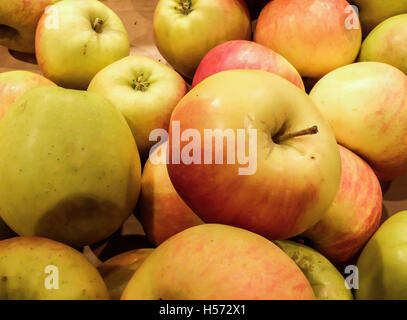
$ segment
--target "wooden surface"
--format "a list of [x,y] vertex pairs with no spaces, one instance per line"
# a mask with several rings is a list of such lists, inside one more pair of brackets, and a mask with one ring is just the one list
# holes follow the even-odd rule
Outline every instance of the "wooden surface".
[[[155,46],[152,30],[152,21],[154,9],[158,0],[101,0],[107,5],[115,11],[120,16],[124,23],[128,32],[132,48],[131,53],[132,55],[136,54],[148,56],[165,63],[165,61]],[[89,248],[85,248],[86,254],[95,265],[100,262],[96,256],[104,260],[116,254],[132,249],[152,246],[143,234],[142,228],[133,215],[124,225],[122,229],[110,238],[102,243],[92,246],[93,252]],[[384,196],[384,204],[383,219],[401,210],[407,209],[407,175],[383,186]],[[0,47],[0,72],[19,69],[32,71],[40,73],[38,66],[33,63],[35,59],[31,56],[22,56],[16,53],[12,56],[5,47]],[[17,58],[32,62],[25,62]]]

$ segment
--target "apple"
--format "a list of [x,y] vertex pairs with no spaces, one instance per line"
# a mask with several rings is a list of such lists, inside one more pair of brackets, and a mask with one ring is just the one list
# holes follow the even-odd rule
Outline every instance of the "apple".
[[57,3],[44,13],[37,26],[35,43],[37,61],[44,75],[59,85],[67,88],[80,89],[86,89],[95,74],[108,65],[130,54],[130,46],[128,37],[125,27],[118,16],[104,4],[96,0],[65,0]]
[[155,38],[158,49],[165,59],[179,72],[185,76],[192,79],[193,75],[201,60],[207,52],[222,42],[241,39],[246,40],[250,40],[251,36],[251,24],[250,15],[244,0],[160,0],[157,5],[155,12],[153,21]]
[[350,261],[358,254],[379,226],[381,220],[382,210],[382,193],[380,184],[374,172],[367,163],[355,154],[345,148],[340,146],[340,151],[342,167],[342,172],[341,183],[337,194],[333,202],[319,222],[314,226],[305,232],[304,236],[310,239],[313,247],[323,254],[332,262],[337,265],[340,265]]
[[158,245],[172,236],[181,231],[190,227],[203,223],[201,219],[189,208],[175,190],[168,175],[166,164],[168,142],[163,142],[151,155],[144,167],[141,182],[141,194],[138,207],[139,211],[139,219],[147,236],[154,244]]
[[360,14],[360,22],[361,20],[363,34],[366,35],[375,27],[380,23],[390,17],[400,14],[407,13],[407,2],[404,0],[352,0],[353,3],[358,6]]
[[391,180],[407,172],[407,76],[395,67],[386,64],[375,62],[360,62],[340,68],[328,74],[317,83],[311,91],[310,96],[332,128],[339,143],[359,155],[371,165],[381,181]]
[[110,299],[106,286],[97,270],[81,253],[66,245],[49,239],[37,237],[17,237],[0,241],[0,300],[101,300]]
[[12,50],[29,53],[35,53],[35,34],[37,23],[47,7],[59,1],[60,0],[0,0],[0,45],[7,47]]
[[6,112],[16,100],[19,97],[27,90],[34,87],[41,86],[55,86],[55,84],[49,80],[38,74],[33,73],[28,71],[24,71],[12,71],[0,73],[0,119],[3,118]]
[[284,57],[305,77],[318,78],[335,69],[353,62],[357,57],[361,43],[361,29],[357,14],[346,0],[275,0],[269,2],[260,13],[254,33],[254,41],[270,48]]
[[182,77],[172,69],[159,62],[149,58],[140,56],[129,56],[118,61],[101,70],[92,80],[89,86],[88,91],[96,92],[102,95],[112,102],[122,113],[126,119],[131,129],[136,140],[141,157],[144,160],[148,158],[149,152],[154,143],[149,137],[151,132],[155,129],[162,128],[168,130],[169,121],[172,111],[180,99],[187,93],[188,89],[186,84]]
[[98,268],[98,270],[102,276],[105,282],[112,300],[119,300],[124,290],[135,271],[137,271],[146,258],[152,253],[154,249],[135,249],[118,255],[113,257],[101,264]]
[[58,87],[47,86],[29,89],[18,99],[0,123],[0,217],[18,234],[24,236],[40,236],[53,239],[75,247],[79,247],[101,241],[116,231],[133,211],[137,201],[140,188],[141,168],[137,147],[130,130],[124,118],[114,105],[98,94],[84,91],[69,90]]
[[310,300],[315,298],[311,285],[296,264],[286,254],[270,241],[254,233],[241,229],[225,225],[203,224],[180,232],[163,243],[149,256],[134,274],[122,295],[121,300],[239,300],[267,300],[271,299],[290,300]]
[[213,74],[223,71],[235,69],[257,69],[272,72],[290,81],[301,89],[305,88],[301,77],[296,69],[284,58],[270,49],[254,42],[243,40],[233,40],[221,44],[209,51],[202,60],[198,67],[194,76],[192,85],[195,86],[203,80]]
[[386,20],[377,26],[368,36],[364,41],[361,48],[360,57],[360,61],[376,61],[386,63],[394,66],[398,68],[402,71],[407,74],[407,46],[405,45],[407,41],[407,14],[395,16]]
[[229,70],[208,77],[188,93],[178,104],[172,114],[169,136],[169,161],[167,167],[170,178],[176,190],[189,207],[205,222],[228,224],[250,230],[271,239],[284,239],[300,234],[319,221],[333,200],[338,189],[341,175],[341,168],[339,150],[333,134],[328,124],[322,117],[306,93],[288,81],[272,73],[259,70]]
[[291,241],[283,240],[273,241],[281,249],[295,262],[304,274],[312,286],[316,300],[353,300],[353,296],[350,290],[347,289],[345,285],[345,280],[339,271],[333,266],[329,260],[315,250],[302,244]]
[[0,218],[0,240],[6,239],[11,237],[16,234],[6,225],[4,221]]
[[358,260],[357,265],[359,272],[359,288],[356,292],[356,299],[361,300],[394,300],[398,299],[403,300],[407,300],[407,270],[406,266],[407,262],[407,211],[403,211],[394,215],[387,219],[373,236],[363,250]]

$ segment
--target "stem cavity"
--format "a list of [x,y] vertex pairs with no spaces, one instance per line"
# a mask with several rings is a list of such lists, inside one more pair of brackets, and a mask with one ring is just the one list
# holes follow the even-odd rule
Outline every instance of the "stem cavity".
[[100,33],[101,33],[103,24],[104,23],[102,19],[98,18],[96,18],[92,25],[92,26],[95,31],[95,32]]

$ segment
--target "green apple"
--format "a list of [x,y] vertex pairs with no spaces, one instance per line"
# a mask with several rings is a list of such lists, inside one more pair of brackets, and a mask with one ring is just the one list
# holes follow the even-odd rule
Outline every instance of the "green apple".
[[310,96],[332,128],[339,143],[365,159],[372,167],[381,181],[388,181],[407,173],[407,76],[400,70],[387,64],[375,62],[359,62],[335,70],[319,80],[312,90]]
[[314,299],[314,293],[310,284],[295,262],[272,242],[254,233],[241,229],[225,225],[203,224],[183,231],[170,238],[159,246],[143,263],[130,280],[121,298],[126,300],[255,300],[259,299],[264,300],[310,300]]
[[163,56],[174,68],[185,76],[192,79],[194,73],[200,62],[207,52],[219,44],[231,40],[250,40],[251,36],[251,24],[250,15],[244,0],[160,0],[157,5],[153,20],[156,43],[159,50]]
[[60,0],[0,0],[0,45],[5,46],[13,50],[30,53],[35,53],[35,34],[37,23],[47,7],[59,1]]
[[383,224],[373,236],[368,243],[362,252],[358,260],[357,265],[359,272],[359,288],[356,292],[356,299],[372,299],[376,300],[391,299],[396,299],[407,300],[407,294],[407,211],[402,211],[392,216],[387,220]]
[[105,282],[112,300],[119,300],[123,292],[129,281],[133,275],[138,269],[142,264],[147,257],[152,253],[154,249],[136,249],[118,255],[113,257],[102,264],[98,267],[98,270],[102,276]]
[[49,239],[36,237],[17,237],[0,241],[0,300],[101,300],[109,299],[108,291],[104,282],[97,270],[81,253],[66,245]]
[[3,118],[8,109],[10,108],[17,98],[21,96],[24,92],[31,88],[39,86],[55,86],[55,84],[41,75],[27,71],[19,70],[15,71],[12,71],[0,73],[0,119]]
[[84,91],[69,90],[57,87],[39,87],[30,89],[18,99],[0,122],[0,215],[9,226],[21,236],[43,236],[77,247],[101,241],[116,231],[133,210],[136,204],[140,188],[141,167],[137,147],[126,121],[114,105],[98,94]]
[[104,4],[96,0],[65,0],[55,4],[43,15],[38,24],[36,35],[36,55],[38,63],[45,76],[59,85],[67,88],[86,89],[96,73],[108,65],[124,57],[129,55],[129,40],[125,27],[118,16]]
[[150,133],[155,129],[161,128],[168,131],[169,122],[172,111],[181,98],[185,95],[188,89],[186,84],[182,77],[172,69],[159,62],[149,58],[140,56],[129,56],[118,61],[110,65],[102,70],[94,77],[89,86],[88,91],[96,92],[104,96],[112,102],[122,113],[126,119],[134,135],[141,156],[143,160],[147,159],[149,154],[150,149],[156,142],[150,140]]
[[[341,169],[339,150],[332,131],[306,93],[287,80],[275,74],[260,70],[229,70],[212,75],[195,86],[178,104],[172,113],[169,137],[169,160],[167,167],[171,181],[179,195],[198,217],[205,222],[228,224],[258,233],[270,239],[285,239],[300,234],[318,222],[334,199],[340,183]],[[182,161],[177,160],[179,154]]]
[[376,61],[386,63],[395,66],[407,74],[407,13],[389,18],[377,26],[368,36],[363,42],[360,54],[360,61]]
[[345,287],[345,280],[341,274],[329,260],[315,250],[304,245],[290,241],[285,240],[273,241],[278,246],[296,263],[307,278],[313,289],[316,299],[321,300],[353,300],[353,296],[350,290]]
[[400,14],[407,13],[407,2],[404,0],[352,0],[353,3],[358,6],[360,14],[360,19],[361,21],[363,34],[366,35],[375,27],[380,23],[390,17]]

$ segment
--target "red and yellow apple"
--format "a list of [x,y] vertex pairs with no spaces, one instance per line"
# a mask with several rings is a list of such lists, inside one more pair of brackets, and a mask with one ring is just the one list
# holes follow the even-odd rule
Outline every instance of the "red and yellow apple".
[[145,232],[149,239],[157,245],[179,232],[190,227],[203,223],[185,203],[175,190],[168,175],[166,163],[168,142],[163,142],[151,155],[144,167],[141,182],[141,194],[138,206],[139,210],[139,218]]
[[406,266],[407,262],[407,211],[402,211],[392,216],[385,221],[369,241],[363,250],[358,260],[357,265],[359,272],[359,288],[356,292],[356,299],[361,300],[407,300],[407,270]]
[[47,6],[49,6],[61,0],[0,0],[0,45],[7,47],[10,49],[22,52],[33,53],[35,52],[35,31],[39,20]]
[[88,88],[88,91],[96,92],[102,95],[112,102],[122,113],[126,119],[133,133],[142,159],[145,161],[148,157],[150,149],[155,142],[150,140],[150,133],[155,129],[164,129],[168,131],[169,122],[172,111],[181,98],[187,93],[188,89],[186,84],[182,77],[172,69],[161,63],[147,57],[137,56],[129,56],[118,61],[108,66],[99,72],[92,80]]
[[271,299],[286,300],[307,300],[314,299],[314,294],[310,284],[295,262],[272,242],[254,233],[241,229],[225,225],[203,224],[180,232],[163,243],[147,258],[133,276],[122,295],[121,300],[217,300],[249,300],[258,299],[267,300]]
[[380,24],[367,36],[362,45],[359,60],[362,61],[374,61],[386,63],[392,65],[407,74],[407,14],[395,16],[384,21]]
[[0,300],[102,300],[109,299],[109,293],[103,280],[95,267],[81,253],[66,245],[49,239],[36,237],[17,237],[0,241]]
[[353,62],[357,57],[360,47],[362,38],[360,25],[357,14],[349,3],[344,0],[273,0],[266,5],[259,16],[254,35],[255,41],[270,48],[284,57],[305,77],[318,78],[335,69]]
[[189,207],[205,222],[228,224],[247,229],[272,239],[282,239],[298,235],[318,222],[333,200],[339,186],[341,171],[339,150],[333,134],[328,124],[322,117],[306,93],[288,81],[272,73],[258,70],[229,70],[212,75],[193,88],[178,104],[172,114],[169,135],[169,161],[167,167],[170,178],[176,190]]
[[309,95],[329,123],[335,134],[337,142],[359,155],[369,163],[382,181],[391,180],[407,172],[407,76],[396,68],[387,64],[375,62],[360,62],[340,68],[328,74],[316,84]]
[[226,41],[239,39],[250,40],[251,36],[251,24],[250,15],[247,6],[243,0],[160,0],[157,5],[154,16],[154,33],[158,49],[166,60],[179,72],[185,76],[192,79],[193,75],[201,60],[207,52],[219,44]]
[[130,47],[128,36],[125,28],[119,17],[106,5],[96,0],[65,0],[57,3],[44,13],[37,26],[35,43],[37,61],[44,75],[51,80],[63,87],[77,89],[86,89],[94,76],[102,69],[108,65],[129,55]]
[[301,77],[297,70],[284,58],[270,49],[254,42],[243,40],[234,40],[220,44],[207,53],[199,65],[194,76],[192,85],[195,86],[203,80],[213,74],[223,71],[235,69],[255,69],[267,71],[274,73],[286,79],[302,89],[304,89],[304,85]]
[[112,300],[119,300],[124,290],[135,271],[137,271],[146,258],[152,253],[154,249],[136,249],[134,250],[128,251],[113,257],[101,264],[98,268],[98,270],[102,276]]
[[382,212],[382,194],[380,184],[374,172],[365,161],[352,152],[343,147],[340,147],[342,171],[341,183],[337,194],[333,202],[319,222],[314,226],[305,232],[304,236],[308,238],[312,241],[312,246],[320,252],[336,265],[340,265],[348,262],[356,256],[367,242],[379,226]]
[[18,97],[19,97],[27,90],[34,87],[41,86],[55,86],[55,84],[49,80],[38,74],[27,71],[10,71],[6,72],[0,73],[0,119],[4,117],[5,114]]
[[366,35],[375,27],[380,23],[385,20],[393,16],[401,14],[407,13],[407,2],[404,0],[352,0],[353,3],[358,6],[360,18],[363,34]]

